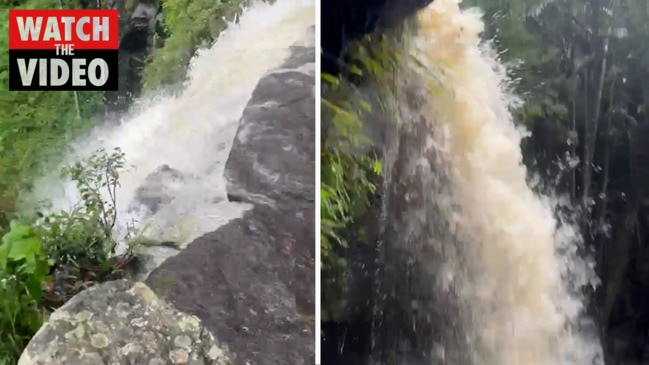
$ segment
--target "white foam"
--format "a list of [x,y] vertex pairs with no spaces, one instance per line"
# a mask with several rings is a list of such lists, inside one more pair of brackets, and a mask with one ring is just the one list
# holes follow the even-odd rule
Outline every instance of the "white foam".
[[[202,234],[213,230],[231,219],[240,215],[245,207],[227,202],[223,170],[242,114],[259,80],[270,71],[279,67],[290,54],[290,46],[304,40],[315,16],[315,0],[278,0],[273,4],[254,2],[244,11],[237,24],[230,24],[209,49],[200,49],[192,60],[187,86],[180,95],[173,97],[152,97],[141,100],[118,126],[98,128],[89,137],[77,143],[69,160],[76,160],[102,147],[108,150],[119,146],[126,155],[127,163],[134,167],[120,176],[121,187],[118,191],[118,222],[115,234],[124,234],[127,225],[134,219],[141,220],[141,212],[128,210],[137,190],[148,175],[161,165],[165,164],[195,178],[186,179],[172,202],[160,209],[147,223],[151,234],[160,239],[187,242]],[[72,183],[59,184],[49,177],[38,183],[37,197],[54,201],[54,210],[69,209],[80,200]]]
[[[436,130],[438,151],[448,159],[451,196],[439,201],[451,226],[456,228],[457,238],[467,246],[462,252],[470,277],[459,270],[448,275],[459,288],[460,302],[466,304],[464,315],[475,347],[470,350],[474,365],[588,365],[601,361],[601,350],[597,339],[589,338],[575,330],[583,313],[583,298],[573,295],[580,287],[593,281],[594,273],[584,260],[574,254],[582,239],[575,228],[555,215],[557,201],[535,194],[526,182],[527,172],[522,162],[521,132],[514,124],[510,108],[519,101],[508,92],[510,83],[494,52],[479,39],[484,26],[477,10],[461,10],[457,0],[437,0],[419,13],[420,29],[416,54],[440,80],[430,83],[431,94],[426,105],[428,118]],[[449,263],[451,269],[464,264]]]

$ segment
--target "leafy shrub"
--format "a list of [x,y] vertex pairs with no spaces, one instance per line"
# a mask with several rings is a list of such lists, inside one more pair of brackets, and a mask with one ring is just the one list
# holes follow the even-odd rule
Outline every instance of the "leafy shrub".
[[[347,272],[346,251],[349,247],[351,232],[358,227],[355,220],[361,217],[369,206],[376,189],[374,182],[381,172],[381,166],[376,157],[363,151],[363,147],[370,143],[363,135],[363,114],[370,111],[369,104],[363,101],[356,103],[343,100],[333,100],[333,89],[330,94],[331,100],[322,100],[323,112],[323,120],[327,120],[329,128],[326,139],[322,142],[321,163],[321,241],[320,245],[321,255],[321,266],[323,282],[323,302],[326,303],[322,312],[325,321],[329,314],[327,306],[341,299],[347,289]],[[334,88],[344,87],[340,80],[323,74],[323,86]]]
[[117,215],[116,204],[116,196],[119,185],[119,175],[125,166],[125,154],[118,147],[109,155],[103,150],[98,151],[85,161],[80,161],[68,168],[64,169],[62,176],[71,178],[75,182],[82,201],[70,212],[63,212],[51,214],[43,218],[37,226],[37,230],[49,257],[59,264],[78,264],[106,265],[111,255],[115,253],[117,243],[112,234]]
[[[161,86],[174,86],[184,81],[189,63],[198,48],[213,43],[232,20],[237,21],[248,1],[244,0],[216,1],[210,0],[165,0],[163,5],[165,33],[169,34],[169,38],[165,40],[164,46],[153,54],[150,62],[144,70],[144,88],[154,90]],[[272,0],[265,0],[272,3]]]
[[[379,34],[365,38],[351,45],[347,55],[348,62],[343,69],[342,76],[322,75],[322,115],[323,125],[321,157],[321,266],[323,280],[323,317],[335,316],[335,308],[348,289],[349,268],[346,257],[351,245],[364,241],[363,228],[359,220],[366,214],[375,194],[376,186],[382,175],[381,159],[372,150],[372,141],[365,136],[364,129],[370,126],[367,119],[371,114],[373,105],[386,118],[396,118],[396,98],[392,90],[396,84],[396,76],[399,57],[394,39]],[[370,95],[361,92],[356,84],[360,84],[373,91]]]
[[16,221],[12,221],[9,232],[2,237],[2,243],[0,247],[0,307],[0,362],[15,363],[21,352],[31,337],[41,327],[43,316],[39,306],[42,296],[42,286],[48,279],[49,266],[48,261],[41,248],[41,244],[36,234],[30,226],[20,224]]
[[[375,191],[375,187],[372,181],[371,172],[380,173],[380,164],[374,159],[362,153],[360,148],[371,143],[363,134],[362,114],[371,110],[369,104],[361,100],[358,104],[348,101],[338,101],[322,100],[323,111],[330,126],[327,140],[323,142],[321,161],[321,251],[324,261],[328,260],[335,246],[347,247],[346,239],[341,236],[341,231],[369,205],[370,197]],[[343,87],[339,79],[326,74],[322,76],[324,85],[333,89],[338,89]]]
[[[86,160],[77,162],[64,170],[62,176],[75,182],[81,198],[80,204],[71,211],[51,214],[43,217],[31,226],[12,221],[8,232],[3,236],[0,248],[0,321],[0,363],[14,364],[31,337],[42,325],[44,308],[58,305],[93,282],[110,279],[114,266],[110,260],[115,251],[117,243],[112,234],[116,219],[116,195],[119,184],[119,173],[125,168],[125,156],[118,148],[109,155],[101,149]],[[89,280],[81,275],[78,269],[83,266],[98,267],[105,274]],[[65,273],[63,288],[56,286],[60,284],[51,277],[52,271],[56,280],[58,274]],[[52,296],[58,296],[59,300],[52,302]],[[70,276],[69,272],[76,272],[78,276]],[[53,293],[62,289],[63,293]]]

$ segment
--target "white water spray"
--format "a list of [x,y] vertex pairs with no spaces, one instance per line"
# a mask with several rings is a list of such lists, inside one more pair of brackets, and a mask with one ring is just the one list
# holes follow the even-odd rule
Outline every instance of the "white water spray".
[[[126,225],[141,218],[138,213],[129,211],[129,206],[148,175],[164,164],[182,172],[188,178],[174,189],[176,197],[147,221],[147,235],[157,239],[173,241],[183,245],[204,233],[214,230],[229,220],[240,215],[245,207],[227,202],[223,171],[242,113],[258,82],[267,72],[280,66],[290,54],[289,47],[310,37],[308,29],[314,24],[315,4],[313,0],[278,0],[273,5],[256,1],[246,9],[236,24],[231,23],[210,49],[201,49],[192,61],[186,88],[179,96],[144,100],[116,127],[98,128],[87,138],[77,144],[69,160],[76,160],[102,148],[110,150],[117,146],[125,153],[127,162],[133,168],[121,175],[117,201],[118,212],[117,233],[124,233]],[[49,179],[40,185],[39,197],[54,200],[54,210],[68,210],[80,200],[72,183],[65,184],[63,195]]]
[[[590,365],[598,362],[601,351],[596,340],[588,339],[575,330],[583,313],[583,299],[572,294],[594,277],[593,271],[573,254],[569,257],[559,253],[565,251],[574,253],[580,241],[577,231],[555,217],[556,202],[534,193],[527,183],[520,145],[522,134],[514,125],[510,109],[515,99],[505,91],[510,87],[503,68],[488,45],[481,44],[479,36],[483,29],[479,14],[472,10],[460,10],[459,0],[436,0],[419,14],[419,35],[416,54],[438,78],[430,83],[431,94],[426,107],[428,116],[439,137],[440,152],[448,160],[451,196],[440,202],[448,221],[459,241],[466,243],[466,248],[462,253],[469,274],[456,273],[455,285],[463,304],[471,345],[472,365]],[[585,280],[578,282],[565,279],[576,271]]]

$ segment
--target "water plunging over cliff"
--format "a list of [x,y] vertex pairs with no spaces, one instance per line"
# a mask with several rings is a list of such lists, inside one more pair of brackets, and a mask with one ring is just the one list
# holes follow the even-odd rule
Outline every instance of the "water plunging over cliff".
[[[255,1],[241,14],[238,23],[231,23],[210,48],[199,50],[191,63],[188,80],[185,89],[177,96],[149,98],[139,101],[117,126],[101,127],[76,145],[70,161],[86,156],[101,147],[110,150],[115,147],[121,148],[131,168],[120,176],[121,185],[117,194],[118,220],[116,228],[121,235],[132,220],[147,219],[149,235],[162,240],[177,242],[182,246],[201,234],[214,230],[229,220],[240,215],[244,207],[227,201],[223,171],[242,113],[260,79],[269,71],[280,66],[290,54],[290,47],[308,37],[310,26],[314,24],[315,11],[314,0],[279,0],[271,4]],[[133,204],[138,189],[144,184],[147,177],[162,165],[166,165],[180,172],[183,176],[166,188],[173,192],[172,200],[150,217],[142,216],[141,210]],[[63,194],[52,182],[38,184],[41,191],[39,196],[54,199],[54,209],[68,209],[79,201],[73,184],[65,185]]]
[[[578,230],[557,213],[558,200],[536,194],[528,183],[520,145],[524,134],[515,126],[510,109],[517,100],[509,93],[510,81],[492,49],[479,38],[484,26],[477,11],[461,9],[457,0],[436,0],[418,14],[418,29],[411,53],[426,67],[417,78],[429,80],[422,85],[422,102],[402,115],[399,136],[393,139],[387,155],[388,196],[383,259],[386,263],[383,287],[388,303],[402,302],[403,312],[393,311],[384,303],[383,321],[391,321],[390,316],[408,318],[415,337],[424,332],[437,344],[421,345],[426,339],[411,340],[415,347],[432,349],[433,363],[463,365],[588,365],[602,363],[599,340],[584,328],[584,299],[578,294],[583,286],[596,282],[589,260],[578,257],[577,250],[581,241]],[[384,333],[395,327],[396,318],[392,325],[384,325]],[[407,266],[409,274],[400,274]]]

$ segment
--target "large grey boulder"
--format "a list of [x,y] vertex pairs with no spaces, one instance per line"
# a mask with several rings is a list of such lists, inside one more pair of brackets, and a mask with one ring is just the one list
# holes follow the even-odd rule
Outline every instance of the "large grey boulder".
[[233,200],[252,203],[253,207],[240,218],[232,220],[214,232],[206,234],[191,243],[177,255],[167,260],[150,274],[146,282],[156,293],[174,304],[179,310],[196,315],[219,340],[227,344],[232,353],[244,363],[259,365],[310,365],[314,363],[315,268],[315,64],[315,49],[312,43],[293,47],[291,55],[280,68],[271,72],[260,80],[243,114],[225,169],[228,196]]
[[314,204],[315,154],[315,108],[314,104],[315,68],[310,67],[315,58],[315,49],[311,47],[296,46],[292,48],[291,56],[280,69],[269,74],[260,80],[244,113],[229,157],[226,163],[225,173],[228,181],[228,194],[231,200],[265,204],[272,203],[292,206],[296,204]]
[[217,343],[209,332],[204,329],[199,319],[193,316],[181,313],[161,300],[143,283],[132,284],[125,280],[119,280],[98,285],[80,293],[52,314],[45,324],[32,339],[20,358],[17,365],[162,365],[179,364],[202,365],[227,365],[232,364],[226,349]]

